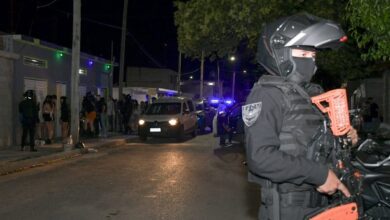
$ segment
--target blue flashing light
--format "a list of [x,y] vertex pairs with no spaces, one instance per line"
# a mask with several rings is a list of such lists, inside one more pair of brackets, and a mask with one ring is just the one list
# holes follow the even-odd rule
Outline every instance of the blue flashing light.
[[210,102],[214,104],[220,103],[219,102],[219,100],[217,99],[211,99],[211,101]]
[[89,60],[88,63],[89,66],[92,66],[94,62],[91,60]]
[[217,108],[218,114],[220,114],[226,112],[227,107],[228,106],[223,103],[225,102],[221,102],[218,106]]
[[234,101],[230,99],[226,99],[228,100],[225,100],[225,102],[227,105],[231,105],[235,102]]

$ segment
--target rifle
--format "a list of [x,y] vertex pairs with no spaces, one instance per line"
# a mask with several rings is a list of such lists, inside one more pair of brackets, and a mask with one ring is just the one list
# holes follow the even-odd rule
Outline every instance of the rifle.
[[312,103],[315,104],[322,113],[327,114],[330,121],[328,121],[333,135],[336,136],[338,143],[333,146],[334,156],[336,160],[335,164],[332,164],[333,170],[340,179],[347,187],[351,193],[351,197],[347,198],[339,192],[333,197],[330,205],[310,215],[305,219],[316,220],[357,220],[362,213],[361,208],[362,204],[359,194],[359,190],[361,187],[362,180],[361,175],[358,170],[355,170],[351,162],[351,141],[345,136],[351,129],[347,98],[345,89],[335,89],[320,95],[312,97]]

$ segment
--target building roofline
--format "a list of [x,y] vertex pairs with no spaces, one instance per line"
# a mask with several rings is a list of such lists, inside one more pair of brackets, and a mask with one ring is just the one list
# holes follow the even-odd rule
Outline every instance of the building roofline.
[[[71,56],[72,54],[72,49],[70,48],[65,47],[46,41],[41,40],[37,38],[31,37],[26,35],[16,34],[5,34],[0,36],[5,37],[9,37],[13,39],[14,40],[19,41],[30,44],[31,45],[45,49],[55,51],[59,51],[63,52],[63,53]],[[111,63],[111,60],[108,60],[104,58],[93,55],[86,53],[80,51],[80,58],[93,60],[95,62],[99,62],[104,64],[109,63]],[[114,66],[118,66],[118,63],[114,63]]]

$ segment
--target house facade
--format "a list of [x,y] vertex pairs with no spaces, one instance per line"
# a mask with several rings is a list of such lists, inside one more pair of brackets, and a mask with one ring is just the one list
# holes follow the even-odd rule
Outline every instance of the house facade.
[[[4,97],[12,93],[11,100],[6,101],[10,104],[6,105],[7,111],[11,109],[11,111],[0,115],[0,120],[12,118],[12,131],[9,135],[6,131],[0,130],[4,137],[0,137],[0,148],[8,147],[20,143],[21,126],[18,119],[18,103],[22,100],[22,96],[25,91],[30,89],[34,90],[37,96],[37,101],[42,104],[47,95],[57,95],[56,125],[55,133],[58,138],[61,134],[60,131],[59,116],[60,106],[59,101],[61,96],[65,96],[70,97],[71,81],[71,67],[72,53],[71,49],[63,47],[37,39],[21,35],[2,35],[0,38],[0,50],[3,54],[0,66],[0,73],[2,88],[0,95]],[[79,71],[80,77],[80,100],[89,91],[97,94],[106,95],[108,91],[111,80],[113,66],[109,60],[104,59],[83,53],[80,54],[80,67]]]

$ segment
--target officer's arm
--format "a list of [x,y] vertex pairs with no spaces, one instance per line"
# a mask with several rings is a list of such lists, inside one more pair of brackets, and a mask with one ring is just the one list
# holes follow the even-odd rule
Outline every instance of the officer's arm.
[[248,97],[247,104],[251,103],[262,102],[262,108],[256,122],[252,125],[246,128],[247,162],[251,172],[261,177],[269,179],[274,182],[290,182],[296,184],[301,184],[304,182],[316,185],[322,185],[326,180],[329,169],[325,166],[309,160],[304,157],[296,157],[285,153],[278,150],[280,145],[279,136],[282,127],[284,112],[286,108],[283,96],[277,88],[271,90],[261,91],[253,93]]

